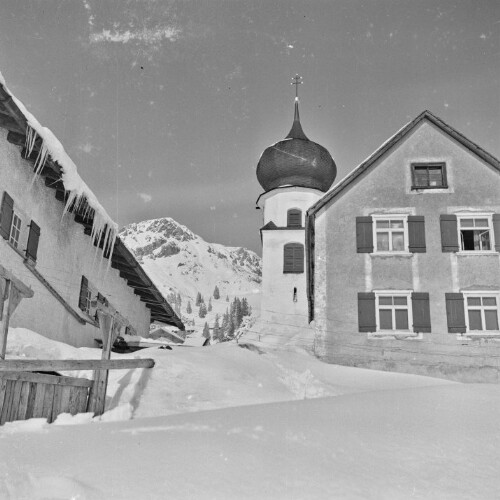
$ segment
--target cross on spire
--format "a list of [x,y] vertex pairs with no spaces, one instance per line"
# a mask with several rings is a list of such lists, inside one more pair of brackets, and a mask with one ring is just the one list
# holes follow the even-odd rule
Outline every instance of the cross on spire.
[[297,101],[298,99],[298,86],[303,83],[302,78],[302,77],[297,74],[292,79],[291,85],[295,85],[296,89],[295,87],[296,96],[295,97]]

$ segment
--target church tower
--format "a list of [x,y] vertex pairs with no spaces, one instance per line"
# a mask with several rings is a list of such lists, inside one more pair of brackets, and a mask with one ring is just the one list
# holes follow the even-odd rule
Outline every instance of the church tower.
[[261,229],[262,245],[262,277],[260,330],[261,336],[269,335],[268,341],[279,343],[286,341],[286,337],[304,334],[303,328],[308,328],[308,309],[307,305],[305,255],[305,216],[307,209],[319,199],[332,185],[336,176],[336,165],[328,151],[320,145],[309,140],[303,131],[300,121],[299,112],[298,85],[302,83],[301,78],[297,74],[291,83],[296,86],[294,117],[292,127],[285,139],[265,149],[257,165],[257,178],[264,191],[257,200],[257,207],[263,211],[263,225]]

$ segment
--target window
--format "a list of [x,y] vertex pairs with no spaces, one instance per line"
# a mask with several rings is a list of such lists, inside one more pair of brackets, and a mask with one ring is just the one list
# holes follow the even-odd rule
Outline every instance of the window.
[[491,233],[491,215],[483,215],[478,217],[464,216],[458,216],[459,237],[460,245],[460,249],[463,251],[488,251],[492,250]]
[[18,215],[14,213],[12,219],[12,224],[11,228],[9,241],[13,246],[17,248],[19,243],[19,239],[21,227],[21,220]]
[[304,273],[304,245],[297,243],[290,243],[285,245],[284,246],[284,264],[283,273]]
[[411,323],[410,291],[401,293],[376,293],[377,328],[377,331],[409,331]]
[[374,252],[403,252],[408,251],[408,238],[407,217],[405,216],[384,217],[380,216],[373,216],[375,238],[374,241]]
[[474,331],[499,331],[499,309],[498,304],[499,294],[483,294],[475,293],[473,294],[465,294],[466,321],[467,331],[473,332]]
[[301,210],[297,209],[291,209],[287,211],[287,227],[302,227],[302,214]]
[[447,188],[446,172],[445,163],[432,163],[428,164],[411,164],[412,174],[412,189],[432,189]]

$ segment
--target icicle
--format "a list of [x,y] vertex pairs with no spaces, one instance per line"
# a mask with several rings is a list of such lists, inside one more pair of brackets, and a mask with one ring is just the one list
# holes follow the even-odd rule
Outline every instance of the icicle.
[[44,141],[42,141],[42,145],[40,149],[34,165],[35,176],[40,174],[46,162],[49,152],[47,146],[46,146]]
[[34,129],[28,124],[27,127],[26,139],[25,144],[25,158],[29,158],[33,150],[38,135]]

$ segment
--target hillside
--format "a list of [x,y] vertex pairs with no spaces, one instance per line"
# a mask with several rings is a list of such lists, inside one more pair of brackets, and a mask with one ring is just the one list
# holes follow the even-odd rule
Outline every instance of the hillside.
[[[168,217],[126,225],[119,233],[121,239],[134,254],[161,292],[167,297],[172,293],[178,294],[182,297],[181,313],[184,319],[193,319],[202,326],[206,320],[211,324],[216,313],[222,314],[228,305],[225,298],[246,297],[253,308],[258,307],[260,299],[261,267],[261,259],[253,251],[240,247],[227,247],[221,244],[207,242],[183,225]],[[216,285],[220,291],[220,301],[215,301],[212,296],[213,310],[205,319],[198,318],[195,300],[198,292],[208,301]],[[189,300],[194,312],[190,315],[185,312]]]

